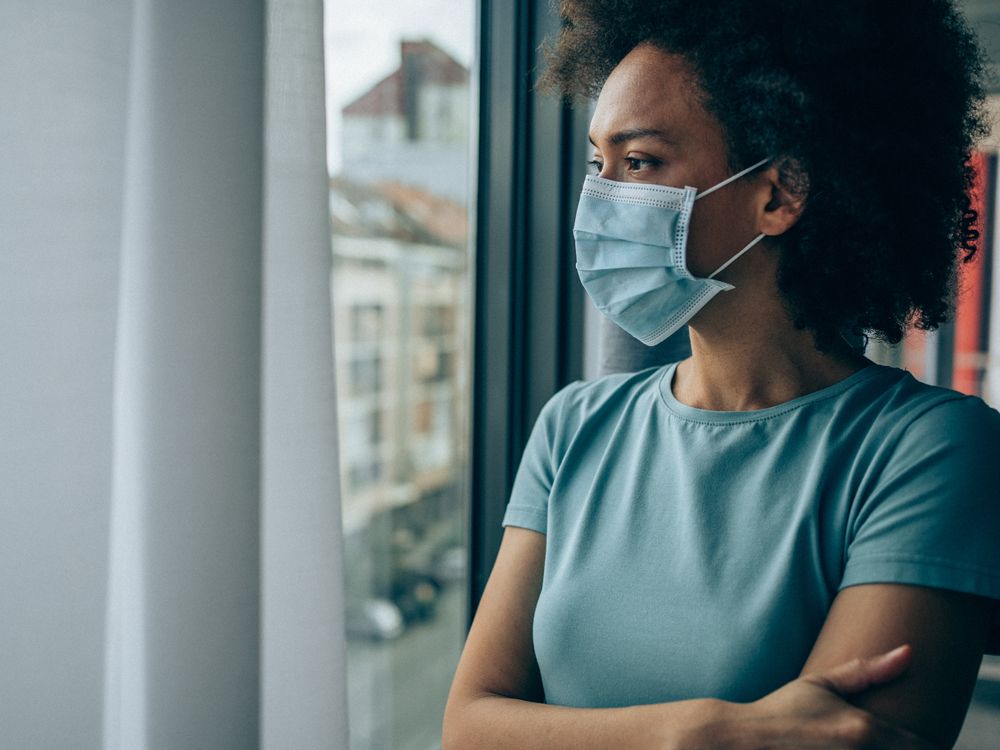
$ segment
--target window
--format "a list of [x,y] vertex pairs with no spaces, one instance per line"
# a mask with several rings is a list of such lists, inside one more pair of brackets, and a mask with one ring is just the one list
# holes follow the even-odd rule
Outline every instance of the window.
[[467,542],[472,296],[470,237],[472,202],[470,108],[476,10],[473,0],[416,0],[402,5],[385,0],[353,4],[327,0],[327,44],[331,247],[334,261],[332,289],[340,428],[345,544],[351,750],[429,750],[440,745],[440,727],[447,694],[465,636],[467,620]]
[[353,342],[376,343],[383,337],[385,314],[385,307],[377,302],[367,304],[361,303],[353,306],[350,311],[351,319],[351,334]]

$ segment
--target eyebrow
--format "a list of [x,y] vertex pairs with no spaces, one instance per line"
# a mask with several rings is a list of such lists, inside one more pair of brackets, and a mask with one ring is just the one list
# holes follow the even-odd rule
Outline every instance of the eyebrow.
[[[644,138],[653,138],[672,145],[677,143],[661,130],[646,128],[636,128],[617,132],[611,135],[608,140],[611,145],[619,145],[628,141]],[[597,146],[592,137],[588,135],[588,139],[592,145]]]

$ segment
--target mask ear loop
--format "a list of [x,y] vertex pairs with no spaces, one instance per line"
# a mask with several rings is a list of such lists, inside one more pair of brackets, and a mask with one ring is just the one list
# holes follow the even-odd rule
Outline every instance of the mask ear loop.
[[725,180],[710,188],[697,194],[695,201],[731,183],[770,161],[770,156],[745,169],[733,175]]
[[[698,194],[695,198],[696,201],[701,198],[731,183],[772,160],[769,156],[735,174],[714,186]],[[756,237],[742,249],[706,278],[712,279],[759,242],[766,236],[762,233]]]
[[711,279],[726,268],[759,242],[766,236],[762,233],[756,237],[741,250],[717,269],[713,273],[709,274],[707,278]]

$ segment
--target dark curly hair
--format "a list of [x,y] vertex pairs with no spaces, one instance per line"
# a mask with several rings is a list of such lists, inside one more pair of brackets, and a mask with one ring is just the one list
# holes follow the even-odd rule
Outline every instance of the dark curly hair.
[[928,330],[945,321],[952,307],[957,262],[973,260],[978,248],[977,218],[968,198],[975,175],[968,161],[973,144],[988,131],[983,108],[985,59],[968,25],[950,0],[911,0],[905,4],[880,0],[562,0],[563,29],[548,51],[548,67],[539,85],[570,97],[595,95],[619,60],[643,42],[683,56],[693,67],[705,96],[703,104],[722,124],[729,150],[728,159],[734,171],[767,156],[776,158],[785,182],[808,197],[799,222],[783,236],[777,283],[796,326],[812,331],[817,347],[825,351],[839,343],[841,331],[853,331],[897,344],[909,324]]

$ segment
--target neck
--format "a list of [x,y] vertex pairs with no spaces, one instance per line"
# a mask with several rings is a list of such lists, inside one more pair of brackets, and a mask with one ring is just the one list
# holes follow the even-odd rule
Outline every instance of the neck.
[[795,329],[783,308],[764,309],[739,304],[741,311],[715,308],[715,320],[693,321],[690,329],[692,356],[678,365],[673,384],[674,395],[682,403],[698,408],[721,411],[747,411],[771,407],[811,393],[836,383],[871,363],[866,358],[852,351],[846,342],[829,353],[816,350],[811,332]]

